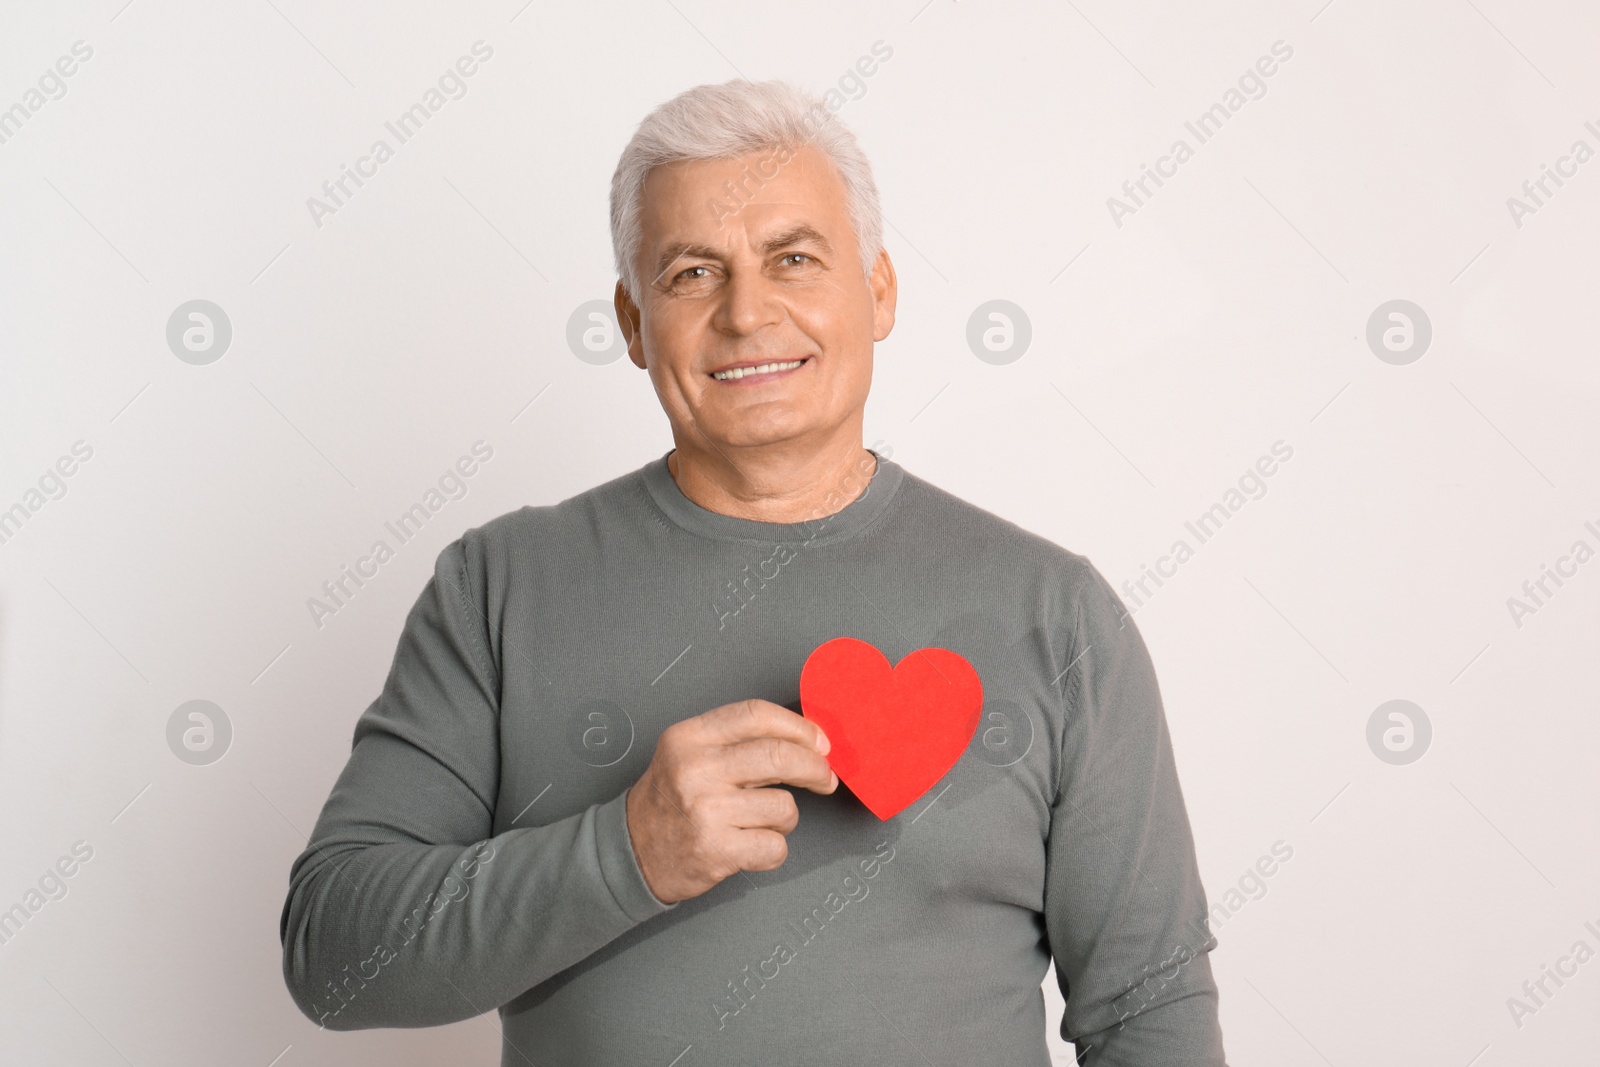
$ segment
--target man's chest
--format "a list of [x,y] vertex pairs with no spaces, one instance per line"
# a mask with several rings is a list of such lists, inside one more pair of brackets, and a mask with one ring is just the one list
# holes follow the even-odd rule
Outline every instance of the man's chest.
[[927,878],[956,892],[1024,904],[1041,892],[1044,843],[1057,779],[1064,639],[1035,626],[1033,605],[1019,595],[979,598],[892,580],[873,570],[832,567],[824,560],[752,550],[754,574],[771,574],[733,617],[713,598],[728,595],[720,573],[743,556],[662,575],[635,575],[613,568],[590,575],[588,596],[576,588],[507,605],[498,658],[501,670],[501,776],[495,832],[552,822],[619,795],[644,773],[667,726],[728,703],[757,697],[799,712],[799,676],[808,655],[823,641],[846,634],[874,644],[893,663],[920,647],[943,647],[967,657],[983,682],[984,702],[978,729],[957,763],[917,801],[889,821],[878,820],[846,787],[827,797],[795,789],[802,818],[789,837],[791,874],[804,873],[914,833],[923,843]]

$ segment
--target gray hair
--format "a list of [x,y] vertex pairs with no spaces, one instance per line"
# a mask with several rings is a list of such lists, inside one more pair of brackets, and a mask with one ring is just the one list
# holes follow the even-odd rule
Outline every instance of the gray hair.
[[[666,163],[733,158],[762,151],[811,145],[832,161],[845,187],[847,211],[858,243],[863,273],[867,275],[883,246],[881,209],[870,165],[850,129],[834,115],[822,99],[781,81],[751,82],[737,78],[721,84],[704,84],[687,90],[651,111],[641,123],[622,153],[612,179],[610,195],[610,225],[617,272],[628,294],[640,293],[635,261],[642,238],[641,223],[643,188],[650,169]],[[763,175],[754,175],[758,189]]]

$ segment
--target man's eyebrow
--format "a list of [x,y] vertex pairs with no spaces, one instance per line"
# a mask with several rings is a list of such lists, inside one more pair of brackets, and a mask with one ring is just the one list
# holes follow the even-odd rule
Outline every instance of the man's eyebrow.
[[801,223],[794,226],[764,241],[762,245],[763,252],[770,253],[789,246],[805,243],[813,244],[823,251],[831,254],[832,247],[823,234],[809,225]]
[[666,247],[658,258],[656,277],[657,281],[680,259],[686,257],[715,260],[720,258],[720,252],[708,246],[685,242],[677,242]]

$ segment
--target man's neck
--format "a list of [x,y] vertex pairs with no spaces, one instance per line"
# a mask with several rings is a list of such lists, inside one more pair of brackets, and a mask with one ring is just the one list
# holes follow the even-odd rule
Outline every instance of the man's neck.
[[668,457],[668,469],[685,497],[706,510],[730,516],[774,523],[796,523],[818,519],[837,513],[863,493],[876,470],[876,456],[861,445],[859,435],[852,441],[846,440],[821,451],[801,452],[778,449],[684,448],[682,442]]

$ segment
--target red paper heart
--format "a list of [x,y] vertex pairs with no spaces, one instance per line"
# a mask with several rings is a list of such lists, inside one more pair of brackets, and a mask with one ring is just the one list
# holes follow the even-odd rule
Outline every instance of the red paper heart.
[[902,811],[938,782],[963,754],[979,724],[983,699],[982,686],[975,668],[960,654],[938,647],[915,650],[891,669],[887,659],[874,645],[851,637],[839,637],[821,644],[808,658],[799,677],[802,714],[816,723],[830,739],[829,765],[871,811],[885,821]]

